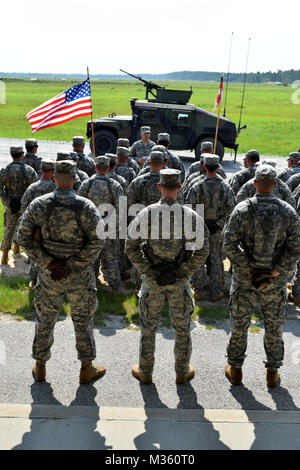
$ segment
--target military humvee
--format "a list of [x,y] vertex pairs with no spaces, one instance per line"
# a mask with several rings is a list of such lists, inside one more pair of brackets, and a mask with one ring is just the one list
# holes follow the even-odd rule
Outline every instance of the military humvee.
[[[156,141],[157,135],[162,132],[168,132],[171,137],[171,144],[170,149],[177,150],[195,150],[196,160],[200,158],[200,146],[203,141],[214,141],[217,121],[217,116],[213,113],[188,103],[193,91],[173,90],[165,88],[136,76],[128,74],[142,81],[146,89],[146,100],[138,100],[133,97],[130,101],[132,112],[132,116],[124,116],[113,113],[105,117],[94,119],[94,134],[96,155],[101,155],[107,153],[115,153],[118,138],[128,138],[131,145],[140,138],[140,126],[151,126],[151,140]],[[237,152],[238,147],[236,143],[237,131],[235,123],[225,117],[220,117],[218,137],[216,152],[220,157],[220,162],[224,155],[224,146]],[[87,124],[87,136],[90,140],[90,147],[93,152],[91,120]],[[153,98],[149,98],[150,93]]]

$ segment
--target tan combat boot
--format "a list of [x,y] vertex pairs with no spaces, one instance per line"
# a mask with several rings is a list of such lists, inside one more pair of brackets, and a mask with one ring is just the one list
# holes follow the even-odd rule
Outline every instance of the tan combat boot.
[[228,364],[225,367],[225,374],[226,376],[233,385],[240,385],[242,382],[242,368],[240,367],[234,367]]
[[13,250],[14,254],[20,254],[20,246],[16,243],[14,243],[13,246]]
[[2,265],[6,265],[8,264],[8,260],[9,250],[3,250],[2,254],[1,263]]
[[189,365],[189,370],[187,374],[183,377],[176,377],[176,383],[179,384],[183,384],[187,382],[188,380],[193,378],[195,374],[195,371],[193,366],[191,365]]
[[268,387],[275,388],[278,384],[280,377],[280,373],[278,369],[267,369],[266,372],[266,379]]
[[104,376],[106,372],[106,369],[101,365],[96,366],[91,362],[93,361],[81,361],[81,366],[79,378],[79,383],[81,384],[85,384],[93,380],[96,380]]
[[37,360],[35,364],[33,365],[32,370],[33,377],[34,377],[36,381],[41,382],[45,381],[46,375],[46,361]]
[[137,364],[132,366],[132,375],[139,380],[144,383],[148,383],[148,384],[152,383],[152,376],[145,376],[141,373],[139,369],[139,364],[138,366]]

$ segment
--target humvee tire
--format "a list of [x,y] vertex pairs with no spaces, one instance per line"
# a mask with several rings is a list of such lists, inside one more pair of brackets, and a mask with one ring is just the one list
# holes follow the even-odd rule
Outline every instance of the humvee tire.
[[[117,148],[117,139],[114,133],[108,130],[99,130],[101,131],[97,131],[94,135],[95,143],[95,154],[96,156],[103,155],[106,153],[115,153]],[[93,145],[92,136],[90,139],[90,147],[92,154],[93,152]]]
[[[204,142],[210,141],[211,142],[214,144],[214,138],[210,137],[200,140],[196,146],[195,151],[196,162],[197,161],[199,161],[201,153],[200,148],[201,150],[201,143]],[[221,163],[224,156],[224,147],[220,141],[217,141],[216,152],[216,153],[220,158],[220,163]]]

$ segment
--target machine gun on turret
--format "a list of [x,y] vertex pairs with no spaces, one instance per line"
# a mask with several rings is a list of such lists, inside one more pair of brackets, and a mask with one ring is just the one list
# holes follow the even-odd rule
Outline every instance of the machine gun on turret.
[[148,96],[149,92],[155,99],[157,96],[153,91],[154,90],[156,90],[164,88],[150,81],[144,80],[142,77],[131,74],[121,69],[120,70],[120,71],[132,77],[137,79],[143,83],[146,89],[146,100],[148,100]]

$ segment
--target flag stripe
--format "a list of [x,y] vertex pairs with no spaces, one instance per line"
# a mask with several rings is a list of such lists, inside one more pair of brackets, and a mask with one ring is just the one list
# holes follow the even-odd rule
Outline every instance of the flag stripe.
[[66,122],[75,118],[85,116],[90,115],[90,112],[83,112],[85,113],[75,115],[66,119],[63,120],[59,122],[50,123],[46,125],[42,125],[37,129],[36,129],[31,132],[35,132],[37,130],[44,129],[42,128],[50,127]]
[[28,118],[35,113],[41,111],[41,110],[51,108],[51,105],[55,105],[55,104],[60,102],[64,102],[65,98],[65,93],[61,93],[63,94],[58,95],[54,98],[44,103],[33,110],[26,114],[27,119]]
[[79,113],[85,112],[90,114],[90,108],[89,106],[85,106],[72,112],[65,113],[55,117],[55,116],[49,118],[35,125],[32,125],[32,129],[37,130],[43,126],[44,128],[48,123],[52,122],[56,122],[59,125],[60,121],[64,122],[68,117],[74,115],[75,113]]
[[85,105],[87,103],[91,104],[90,103],[90,99],[82,98],[79,100],[75,100],[77,101],[73,103],[71,102],[68,106],[62,105],[54,108],[51,112],[52,113],[44,113],[40,115],[38,115],[38,114],[30,119],[31,123],[34,124],[38,123],[49,117],[51,117],[59,114],[64,111],[72,110],[73,107],[80,106],[81,104]]

